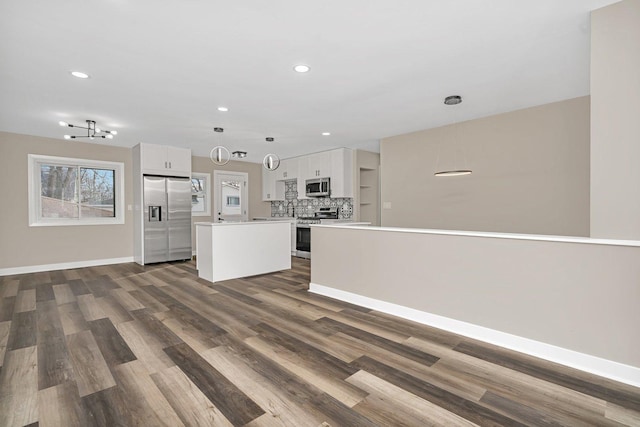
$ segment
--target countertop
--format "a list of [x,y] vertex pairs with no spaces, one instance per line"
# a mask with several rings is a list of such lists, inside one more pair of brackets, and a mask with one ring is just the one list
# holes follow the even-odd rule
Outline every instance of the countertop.
[[278,221],[284,221],[289,222],[296,221],[297,219],[293,217],[254,217],[252,222],[269,221],[269,222]]
[[346,228],[381,231],[382,232],[400,232],[405,233],[428,234],[477,237],[483,237],[503,239],[532,240],[584,244],[607,245],[640,247],[640,241],[636,240],[625,240],[593,238],[586,237],[524,234],[468,231],[431,229],[389,227],[369,226],[361,226],[362,223],[354,223],[320,224],[311,225],[317,227]]
[[193,225],[208,226],[236,226],[253,225],[268,224],[285,223],[289,224],[292,222],[289,220],[267,220],[269,221],[263,220],[255,220],[251,221],[225,221],[216,223],[212,222],[197,222]]

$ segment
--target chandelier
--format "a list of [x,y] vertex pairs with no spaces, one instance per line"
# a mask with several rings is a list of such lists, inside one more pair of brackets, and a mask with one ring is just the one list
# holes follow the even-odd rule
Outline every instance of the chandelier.
[[83,129],[87,129],[87,135],[64,135],[64,139],[88,138],[91,139],[98,138],[102,138],[113,139],[114,135],[116,135],[118,131],[111,131],[103,129],[96,127],[96,122],[93,120],[86,120],[87,127],[75,125],[62,121],[59,122],[59,126],[68,127]]

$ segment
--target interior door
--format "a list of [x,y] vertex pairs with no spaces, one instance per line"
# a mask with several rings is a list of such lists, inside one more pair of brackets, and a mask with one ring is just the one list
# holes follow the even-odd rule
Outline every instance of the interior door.
[[229,221],[248,221],[248,174],[243,172],[214,171],[214,222]]
[[165,178],[152,176],[144,176],[144,192],[143,196],[144,208],[144,264],[166,261],[168,244],[167,235],[167,208]]
[[167,211],[168,247],[168,261],[190,259],[192,255],[191,234],[191,182],[190,178],[167,178]]

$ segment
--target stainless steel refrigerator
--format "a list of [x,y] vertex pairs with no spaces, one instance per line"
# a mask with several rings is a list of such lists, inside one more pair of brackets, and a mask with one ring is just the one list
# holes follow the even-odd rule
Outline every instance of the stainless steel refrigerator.
[[144,223],[144,264],[159,262],[192,259],[191,235],[191,180],[187,178],[152,176],[145,175],[143,183]]

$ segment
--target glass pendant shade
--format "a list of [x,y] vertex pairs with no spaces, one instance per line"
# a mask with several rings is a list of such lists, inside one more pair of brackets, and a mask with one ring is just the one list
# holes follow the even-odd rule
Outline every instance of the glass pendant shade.
[[210,152],[210,158],[213,163],[221,166],[227,164],[230,159],[230,154],[227,148],[223,146],[215,146]]
[[263,167],[268,170],[272,171],[277,169],[278,168],[280,164],[280,160],[278,156],[274,154],[268,154],[264,157],[263,162]]

